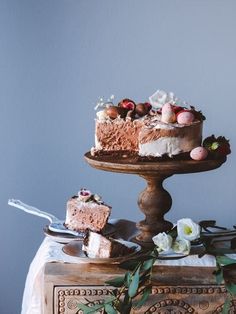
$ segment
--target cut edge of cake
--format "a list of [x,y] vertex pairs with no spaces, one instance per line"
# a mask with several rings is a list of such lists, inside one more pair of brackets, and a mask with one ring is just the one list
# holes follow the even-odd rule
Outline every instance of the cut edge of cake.
[[181,154],[190,153],[192,149],[201,145],[202,141],[202,129],[205,118],[202,113],[186,103],[176,98],[174,94],[158,90],[149,98],[149,102],[137,103],[130,99],[126,98],[121,101],[116,105],[113,104],[114,96],[106,102],[100,99],[95,109],[103,109],[97,112],[95,131],[95,145],[90,151],[92,156],[113,155],[117,155],[120,151],[120,156],[125,155],[136,155],[142,157],[156,157],[161,158],[166,156],[172,158]]
[[66,214],[65,225],[68,229],[80,232],[84,232],[88,229],[93,231],[100,232],[104,228],[107,223],[111,213],[111,207],[103,202],[100,196],[96,194],[92,194],[89,190],[85,189],[81,189],[78,193],[79,194],[72,197],[67,201],[66,210]]
[[117,239],[114,239],[110,237],[106,237],[99,233],[88,230],[84,239],[82,249],[88,258],[115,258],[122,257],[135,253],[136,249],[135,243],[133,246],[127,246],[127,242],[125,241],[121,241]]

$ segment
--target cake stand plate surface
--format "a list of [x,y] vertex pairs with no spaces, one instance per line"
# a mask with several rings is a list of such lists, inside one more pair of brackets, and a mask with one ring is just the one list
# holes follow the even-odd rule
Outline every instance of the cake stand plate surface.
[[170,175],[177,174],[191,173],[207,171],[215,169],[219,167],[226,161],[226,157],[219,159],[208,159],[200,161],[190,160],[182,160],[148,161],[139,161],[135,158],[116,158],[113,160],[109,157],[106,158],[105,156],[97,157],[92,156],[90,152],[85,153],[85,159],[89,165],[95,168],[111,172],[126,173],[142,175],[149,174],[158,173]]
[[218,168],[226,161],[226,157],[219,159],[208,159],[200,161],[188,160],[175,160],[141,161],[134,157],[128,158],[115,158],[114,160],[109,156],[92,156],[89,152],[85,154],[85,159],[89,165],[97,169],[112,172],[131,174],[135,174],[140,176],[146,180],[147,186],[145,190],[139,194],[138,203],[140,210],[145,214],[145,219],[137,224],[140,233],[136,236],[135,240],[142,245],[147,247],[153,245],[152,237],[158,233],[170,230],[172,227],[172,223],[164,219],[164,215],[171,209],[172,201],[170,194],[163,188],[163,181],[167,178],[175,174],[179,174],[194,173],[208,171]]

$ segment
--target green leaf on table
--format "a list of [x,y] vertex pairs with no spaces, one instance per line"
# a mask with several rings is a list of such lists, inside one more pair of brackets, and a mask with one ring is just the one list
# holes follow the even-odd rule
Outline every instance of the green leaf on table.
[[225,286],[228,291],[233,295],[235,296],[236,294],[236,284],[226,284]]
[[134,297],[136,295],[139,285],[139,280],[140,276],[139,275],[140,267],[138,267],[138,268],[135,272],[131,279],[130,286],[129,284],[128,294],[130,298]]
[[141,299],[136,303],[135,307],[141,307],[147,300],[151,292],[151,287],[148,287],[144,289]]
[[217,263],[221,265],[227,265],[236,263],[236,260],[223,255],[221,256],[217,256],[216,259]]
[[151,269],[155,261],[155,260],[152,256],[151,258],[145,261],[144,261],[142,266],[141,271],[143,271]]
[[218,269],[218,270],[214,272],[216,279],[216,281],[218,285],[222,283],[223,279],[223,273],[222,269]]
[[98,312],[96,311],[102,308],[104,306],[100,304],[99,304],[91,306],[88,306],[84,304],[79,304],[78,306],[78,310],[82,310],[84,314],[90,314]]
[[106,281],[105,283],[112,286],[117,287],[122,287],[120,286],[124,285],[125,280],[126,280],[125,276],[121,276],[123,277],[117,277],[113,279]]
[[125,286],[128,288],[131,282],[131,279],[132,277],[130,272],[126,272],[125,277]]
[[109,296],[108,298],[107,296],[104,302],[104,304],[108,303],[112,303],[115,299],[116,301],[116,297],[114,296]]
[[228,314],[230,309],[231,302],[231,298],[229,297],[227,297],[224,304],[222,311],[222,314]]
[[116,311],[110,303],[106,303],[104,306],[104,308],[107,313],[108,314],[117,314],[117,309]]

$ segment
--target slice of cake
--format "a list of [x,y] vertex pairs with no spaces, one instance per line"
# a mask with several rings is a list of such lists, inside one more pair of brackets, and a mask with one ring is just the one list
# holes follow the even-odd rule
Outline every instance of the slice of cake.
[[97,114],[95,130],[95,145],[91,150],[92,155],[98,155],[131,156],[136,154],[141,157],[160,157],[164,156],[173,157],[180,154],[189,153],[192,149],[201,145],[202,139],[202,129],[204,116],[192,106],[187,107],[186,103],[179,100],[171,93],[167,93],[159,90],[150,97],[149,96],[150,103],[146,102],[137,104],[133,101],[129,99],[124,99],[115,106],[111,101],[106,102],[100,101],[97,106],[103,108]]
[[72,198],[68,200],[67,205],[66,215],[65,226],[69,229],[82,232],[86,231],[88,229],[94,231],[101,231],[105,226],[107,222],[111,212],[111,207],[107,205],[102,201],[101,197],[96,194],[92,194],[89,190],[81,189],[77,196],[73,196]]
[[122,243],[117,240],[111,238],[107,238],[104,236],[100,234],[95,232],[89,231],[85,237],[82,249],[88,257],[93,258],[110,258],[121,257],[132,253],[135,251],[135,247],[129,247]]

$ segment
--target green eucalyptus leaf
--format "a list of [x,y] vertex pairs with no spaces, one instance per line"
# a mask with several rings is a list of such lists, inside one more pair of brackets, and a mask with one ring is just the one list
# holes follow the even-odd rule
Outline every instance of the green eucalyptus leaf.
[[229,297],[227,297],[224,304],[222,311],[222,314],[228,314],[230,309],[231,302],[231,298]]
[[128,288],[131,282],[131,279],[132,277],[130,272],[127,272],[125,276],[125,286]]
[[225,286],[228,291],[233,295],[235,296],[236,294],[236,284],[226,284]]
[[138,268],[131,279],[131,280],[128,291],[129,297],[131,298],[135,296],[137,292],[139,286],[139,282],[140,274],[139,276],[140,268],[139,266]]
[[141,307],[147,300],[151,292],[151,287],[146,287],[148,288],[145,288],[143,293],[141,299],[137,302],[136,307]]
[[223,280],[223,273],[222,269],[218,269],[215,273],[216,279],[217,284],[221,284]]
[[88,306],[84,304],[79,304],[78,306],[78,310],[82,310],[84,314],[89,314],[96,313],[99,309],[103,308],[103,305],[99,304],[94,305],[92,306]]
[[108,296],[110,297],[106,297],[104,304],[108,303],[112,303],[115,299],[116,301],[116,297],[114,296]]
[[110,303],[106,303],[104,306],[105,311],[109,314],[117,314],[117,310],[115,309],[114,308]]
[[228,257],[226,256],[216,256],[216,260],[218,264],[224,265],[235,264],[236,262],[236,260]]
[[144,261],[142,266],[141,271],[150,270],[152,267],[155,261],[155,260],[153,257],[149,259],[145,261]]
[[91,310],[91,307],[86,306],[88,305],[82,304],[78,304],[78,308],[79,310],[83,310],[84,313],[87,313],[88,310]]
[[112,286],[116,287],[120,287],[124,285],[126,278],[125,280],[125,276],[121,276],[123,277],[117,277],[113,279],[106,281],[105,283]]

